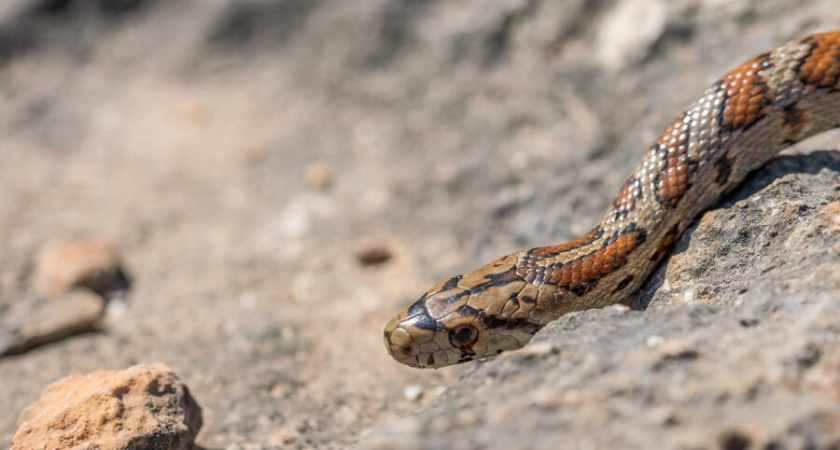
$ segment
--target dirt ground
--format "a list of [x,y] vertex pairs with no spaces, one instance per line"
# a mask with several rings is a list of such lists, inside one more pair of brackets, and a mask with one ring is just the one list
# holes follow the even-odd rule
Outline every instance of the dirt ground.
[[0,305],[28,301],[27,268],[36,252],[52,239],[103,235],[117,243],[133,282],[125,314],[109,319],[106,328],[0,360],[0,442],[10,442],[18,412],[36,399],[45,385],[68,374],[162,362],[174,368],[203,409],[204,425],[197,442],[209,449],[344,448],[381,423],[422,410],[471,367],[422,372],[398,365],[385,353],[381,332],[384,322],[435,282],[522,247],[559,242],[585,232],[601,214],[644,150],[677,111],[728,68],[791,37],[840,26],[840,13],[832,1],[539,1],[463,2],[279,0],[5,0],[0,7],[0,259]]

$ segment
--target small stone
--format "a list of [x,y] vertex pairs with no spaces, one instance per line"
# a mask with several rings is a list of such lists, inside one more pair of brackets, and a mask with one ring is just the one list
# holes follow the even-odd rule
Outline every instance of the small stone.
[[665,340],[662,336],[656,335],[651,335],[646,338],[645,342],[645,346],[649,348],[653,348],[658,347],[663,344]]
[[666,406],[661,406],[657,407],[654,407],[648,410],[645,414],[647,419],[652,423],[659,425],[674,425],[678,423],[677,416],[671,408]]
[[382,264],[388,261],[392,258],[392,252],[388,247],[380,243],[372,242],[368,242],[357,245],[356,257],[359,262],[363,265],[369,266]]
[[413,402],[419,401],[423,396],[425,392],[423,386],[417,384],[413,384],[404,387],[403,391],[403,395],[406,400]]
[[318,161],[309,165],[304,172],[304,181],[308,186],[319,189],[324,189],[330,186],[334,179],[334,172],[330,165],[323,161]]
[[59,298],[72,289],[78,287],[84,287],[106,298],[117,296],[128,289],[130,282],[122,266],[121,259],[112,243],[102,238],[92,238],[88,239],[54,241],[41,250],[35,259],[32,280],[33,287],[36,293],[51,298]]
[[194,127],[200,127],[208,125],[210,121],[210,111],[203,103],[197,100],[183,102],[178,110],[178,115],[183,122]]
[[596,52],[597,58],[603,67],[610,70],[617,71],[639,61],[643,60],[649,53],[653,45],[665,31],[667,23],[667,8],[665,3],[659,0],[653,0],[644,2],[620,2],[606,14],[599,31]]
[[57,301],[36,301],[15,303],[9,312],[0,318],[0,356],[19,354],[39,346],[61,340],[74,335],[92,331],[98,328],[105,311],[105,300],[87,289],[76,289],[66,294]]
[[694,345],[686,341],[673,339],[675,340],[664,340],[658,347],[662,356],[667,359],[693,359],[698,358],[699,354]]
[[525,356],[542,355],[549,354],[558,353],[558,349],[555,347],[555,343],[548,341],[544,341],[542,342],[534,343],[527,345],[521,349],[514,353],[509,353],[512,355]]
[[247,145],[242,148],[243,158],[246,163],[252,166],[256,166],[264,162],[267,156],[268,150],[266,145],[256,143],[252,143]]
[[616,312],[623,312],[630,311],[631,308],[628,305],[620,303],[616,303],[607,307],[609,309]]
[[271,433],[269,436],[269,444],[279,446],[285,445],[293,442],[301,438],[301,436],[299,432],[293,429],[287,428],[283,428]]
[[23,410],[18,419],[18,429],[12,440],[11,450],[91,448],[102,450],[183,450],[192,449],[195,438],[202,424],[201,409],[190,395],[188,389],[165,364],[136,365],[121,371],[100,371],[66,377],[46,387],[37,402]]

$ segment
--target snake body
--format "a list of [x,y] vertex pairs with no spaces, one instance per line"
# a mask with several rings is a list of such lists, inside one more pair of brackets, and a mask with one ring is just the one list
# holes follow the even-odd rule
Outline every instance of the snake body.
[[476,270],[439,282],[387,324],[384,333],[386,348],[397,361],[415,367],[440,367],[487,357],[524,346],[541,327],[569,312],[601,307],[626,300],[641,285],[696,216],[741,182],[747,174],[793,143],[840,125],[840,30],[813,35],[785,43],[774,50],[749,59],[710,86],[666,128],[622,187],[608,211],[590,232],[570,242],[520,251],[500,258]]

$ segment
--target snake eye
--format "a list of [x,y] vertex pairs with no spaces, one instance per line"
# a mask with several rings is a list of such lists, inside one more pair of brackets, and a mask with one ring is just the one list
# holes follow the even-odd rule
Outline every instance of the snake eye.
[[470,325],[459,325],[451,330],[449,335],[450,341],[454,346],[461,348],[470,348],[477,340],[478,336],[478,332],[476,328]]

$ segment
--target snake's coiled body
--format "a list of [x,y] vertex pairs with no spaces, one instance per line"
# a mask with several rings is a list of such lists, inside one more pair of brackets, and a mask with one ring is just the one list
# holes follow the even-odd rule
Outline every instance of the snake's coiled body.
[[397,361],[416,367],[439,367],[485,357],[523,346],[543,325],[571,311],[601,307],[623,301],[637,290],[696,216],[782,149],[817,133],[840,126],[840,30],[795,40],[745,62],[712,85],[668,126],[624,184],[606,215],[587,235],[563,244],[526,250],[502,257],[477,270],[440,282],[387,324],[384,336],[387,349]]

